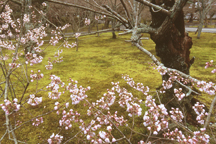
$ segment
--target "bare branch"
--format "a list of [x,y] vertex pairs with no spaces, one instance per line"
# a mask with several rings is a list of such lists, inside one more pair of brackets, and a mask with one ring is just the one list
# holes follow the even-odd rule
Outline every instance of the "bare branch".
[[[127,20],[120,15],[109,7],[108,5],[103,5],[103,7],[107,9],[107,11],[111,12],[111,13],[120,19],[120,22],[123,22],[121,23],[127,27],[126,24],[128,24],[128,20]],[[130,27],[132,28],[131,25]]]
[[142,25],[141,28],[137,28],[137,34],[144,33],[146,33],[153,34],[157,32],[157,29],[151,27],[146,25]]
[[86,10],[96,13],[97,13],[111,17],[115,18],[120,21],[118,18],[108,13],[97,11],[93,9],[82,6],[80,6],[78,5],[65,2],[63,2],[55,0],[48,0],[48,2],[51,2],[63,5],[68,6],[70,6],[83,9]]
[[134,45],[137,46],[138,50],[139,49],[148,55],[153,61],[157,66],[161,66],[162,68],[163,69],[168,71],[169,72],[176,72],[182,76],[183,78],[193,80],[191,81],[196,82],[200,81],[192,77],[191,76],[184,73],[178,70],[170,68],[165,67],[160,61],[159,63],[159,61],[152,53],[145,49],[136,42],[135,41]]
[[157,10],[158,10],[163,13],[167,15],[168,16],[172,15],[171,14],[171,12],[167,10],[160,6],[154,4],[148,1],[144,0],[136,0],[136,1],[141,3],[147,6],[149,6],[155,8]]
[[126,14],[128,18],[129,25],[133,26],[131,24],[131,16],[128,10],[124,1],[125,0],[120,0],[126,12]]
[[198,95],[200,95],[200,94],[193,90],[189,87],[181,83],[180,81],[176,80],[175,81],[177,82],[181,85],[189,90],[189,92],[185,95],[188,96],[192,93],[190,92],[192,92]]
[[23,0],[10,0],[13,2],[19,5],[22,5],[23,4]]
[[204,123],[204,128],[206,128],[209,123],[211,114],[213,110],[216,100],[216,96],[215,96],[211,104],[208,114],[205,124]]

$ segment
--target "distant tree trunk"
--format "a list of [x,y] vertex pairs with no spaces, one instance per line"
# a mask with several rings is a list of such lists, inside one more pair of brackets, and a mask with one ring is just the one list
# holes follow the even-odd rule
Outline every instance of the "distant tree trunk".
[[205,18],[204,27],[207,28],[208,26],[208,19],[206,15]]
[[[116,21],[115,19],[112,19],[111,24],[112,22],[112,38],[115,39],[116,39],[115,29]],[[117,7],[116,5],[116,2],[118,1],[115,0],[113,4],[112,2],[112,7],[115,12]]]
[[201,32],[204,24],[205,14],[203,9],[201,10],[199,10],[200,18],[199,19],[199,23],[197,31],[198,32],[197,37],[199,40],[200,38]]
[[[32,5],[32,0],[25,0],[24,4],[25,8],[25,16],[26,14],[29,18],[30,22],[26,23],[25,23],[24,27],[25,26],[24,34],[26,34],[29,30],[33,28],[33,25],[31,21],[31,11],[29,7]],[[34,48],[35,42],[34,42],[30,40],[31,41],[28,41],[25,45],[25,54],[29,53],[27,52],[31,53],[35,53]]]
[[[185,32],[184,18],[183,11],[181,10],[178,15],[178,16],[173,23],[174,24],[164,25],[163,27],[164,31],[163,33],[153,34],[150,35],[152,40],[156,43],[156,48],[155,46],[157,56],[159,56],[161,60],[161,61],[166,67],[176,69],[186,74],[189,74],[189,70],[193,60],[190,61],[189,57],[190,53],[190,49],[192,46],[192,38],[188,36]],[[192,101],[192,96],[185,97],[182,101],[178,101],[178,100],[174,95],[174,87],[176,88],[180,88],[180,86],[185,94],[189,91],[184,87],[182,87],[179,83],[175,82],[174,81],[173,87],[165,91],[167,92],[162,96],[162,103],[167,104],[166,107],[168,111],[173,107],[178,107],[186,114],[187,112],[190,113],[193,111],[192,108],[191,99]],[[150,7],[150,11],[152,16],[152,22],[151,26],[154,28],[159,28],[165,20],[169,20],[166,15],[157,11]],[[172,7],[176,0],[172,0],[164,6],[168,9]],[[166,81],[169,80],[170,76],[168,75],[164,75],[161,79]],[[161,3],[154,0],[151,1],[151,2],[158,5],[161,5]]]
[[[99,31],[98,24],[98,20],[96,20],[96,23],[97,31]],[[99,33],[97,33],[97,36],[99,36]]]
[[79,42],[78,44],[78,38],[76,38],[76,51],[78,51],[78,46]]
[[105,19],[104,28],[103,26],[104,29],[109,28],[110,19],[106,17]]
[[210,9],[211,9],[211,5],[213,1],[214,0],[209,0],[207,4],[207,1],[201,0],[202,7],[203,8],[199,7],[199,12],[200,16],[198,30],[197,29],[198,33],[197,37],[199,40],[201,33],[204,23],[204,19],[205,20],[207,16],[206,16]]
[[191,11],[189,22],[192,23],[194,18],[195,6],[195,4],[196,0],[193,0],[192,9],[192,13]]
[[194,22],[193,21],[194,14],[192,13],[191,12],[190,17],[188,22],[190,23]]

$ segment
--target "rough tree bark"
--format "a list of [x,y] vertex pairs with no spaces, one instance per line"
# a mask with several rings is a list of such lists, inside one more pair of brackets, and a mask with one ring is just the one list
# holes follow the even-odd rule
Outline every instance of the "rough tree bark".
[[[189,71],[190,67],[194,60],[189,58],[190,53],[190,49],[192,46],[192,38],[187,35],[189,34],[185,33],[184,17],[182,9],[178,10],[178,15],[172,23],[168,23],[164,25],[162,29],[164,29],[161,33],[155,34],[151,34],[151,39],[155,42],[156,46],[155,48],[156,50],[156,54],[160,57],[161,61],[166,67],[176,69],[184,73],[189,75]],[[182,88],[184,93],[186,93],[189,91],[186,88],[181,86],[178,82],[174,82],[173,87],[170,89],[166,90],[166,92],[162,97],[162,103],[167,104],[166,107],[169,111],[172,107],[179,107],[185,114],[188,112],[192,112],[192,105],[191,103],[192,97],[191,95],[186,97],[181,101],[177,101],[179,100],[174,96],[174,87],[177,88]],[[150,7],[150,11],[152,16],[152,23],[150,26],[157,29],[158,28],[166,21],[170,20],[166,14],[160,12],[160,10],[156,10],[152,7]],[[172,8],[175,3],[175,0],[151,0],[152,3],[161,6],[166,9],[169,10]],[[169,80],[170,76],[166,75],[164,75],[161,79],[166,81]]]

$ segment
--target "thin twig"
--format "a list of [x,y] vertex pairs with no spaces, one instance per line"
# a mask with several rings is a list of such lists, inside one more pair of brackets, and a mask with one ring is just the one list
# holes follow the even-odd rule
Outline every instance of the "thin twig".
[[216,96],[215,96],[211,104],[208,114],[205,124],[204,123],[204,128],[206,128],[209,123],[209,122],[211,115],[212,112],[216,101]]

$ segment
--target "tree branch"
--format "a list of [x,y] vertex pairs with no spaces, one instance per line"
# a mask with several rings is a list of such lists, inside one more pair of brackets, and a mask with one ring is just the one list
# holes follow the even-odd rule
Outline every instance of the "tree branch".
[[[111,12],[112,14],[119,18],[120,22],[126,27],[127,27],[126,24],[128,24],[128,20],[127,20],[120,15],[109,7],[108,5],[103,5],[103,7],[107,9],[107,11]],[[131,25],[130,28],[132,28]]]
[[171,14],[171,12],[167,10],[160,6],[154,4],[148,1],[144,0],[136,0],[136,1],[141,3],[147,6],[149,6],[155,8],[157,10],[158,10],[163,13],[167,15],[168,16],[172,15]]
[[65,2],[63,2],[55,0],[46,0],[49,2],[55,3],[67,6],[70,6],[83,9],[86,10],[96,13],[97,13],[111,17],[112,17],[120,21],[121,21],[119,18],[108,13],[97,11],[93,9],[82,6],[80,6],[78,5]]
[[126,14],[128,18],[129,25],[132,26],[131,23],[131,16],[128,10],[124,1],[125,0],[120,0],[120,1],[122,4],[126,12]]
[[215,96],[211,104],[208,115],[206,121],[204,125],[204,128],[206,128],[209,123],[210,117],[214,107],[216,100],[216,96]]
[[162,68],[163,69],[167,71],[168,72],[176,72],[182,76],[183,78],[193,80],[191,81],[196,82],[200,81],[192,77],[191,76],[184,73],[178,70],[170,68],[165,67],[152,53],[145,49],[136,42],[134,42],[134,45],[137,46],[138,50],[139,49],[148,55],[153,61],[157,66],[161,66]]

